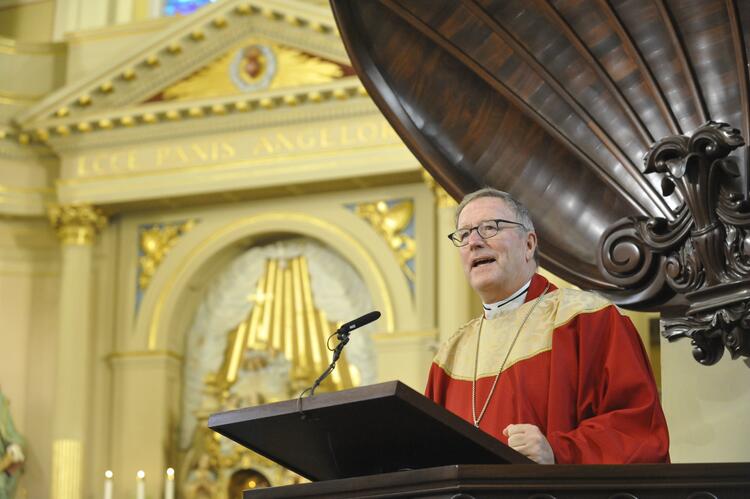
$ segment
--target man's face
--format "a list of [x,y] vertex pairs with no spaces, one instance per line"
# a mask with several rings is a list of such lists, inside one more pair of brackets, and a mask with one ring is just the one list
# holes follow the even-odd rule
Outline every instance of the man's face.
[[[471,286],[480,296],[484,303],[493,303],[507,297],[523,285],[532,275],[536,267],[533,257],[534,249],[536,245],[536,235],[532,232],[527,232],[521,227],[500,223],[501,230],[494,236],[488,239],[482,239],[476,230],[472,231],[468,238],[468,244],[459,248],[464,272]],[[464,207],[460,214],[457,228],[474,228],[482,221],[498,219],[517,221],[515,211],[500,198],[490,197],[482,197],[472,201]]]

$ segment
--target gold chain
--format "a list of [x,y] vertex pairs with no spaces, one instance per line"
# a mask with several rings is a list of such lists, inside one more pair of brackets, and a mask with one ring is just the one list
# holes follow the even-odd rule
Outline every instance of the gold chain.
[[476,387],[479,349],[482,329],[484,318],[484,312],[480,319],[479,331],[477,337],[475,358],[474,373],[472,380],[472,415],[475,427],[479,428],[479,424],[487,409],[505,365],[518,338],[523,327],[538,304],[546,294],[549,288],[549,282],[544,290],[534,303],[525,317],[517,330],[509,348],[497,374],[496,375],[489,393],[478,418],[476,414]]

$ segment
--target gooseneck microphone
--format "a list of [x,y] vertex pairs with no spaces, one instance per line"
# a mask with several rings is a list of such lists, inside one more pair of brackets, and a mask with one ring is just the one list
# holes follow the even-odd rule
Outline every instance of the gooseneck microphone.
[[301,406],[302,397],[309,391],[309,396],[313,396],[316,389],[329,374],[333,371],[345,345],[349,342],[349,336],[351,332],[376,320],[382,315],[379,311],[373,311],[344,324],[338,328],[336,332],[331,335],[329,339],[335,335],[339,341],[338,345],[332,350],[333,354],[331,363],[321,375],[317,378],[313,384],[300,393],[298,400],[298,411],[304,416]]
[[347,336],[354,330],[370,323],[380,318],[381,314],[379,311],[372,311],[358,318],[344,324],[336,331],[337,338],[343,341],[343,337]]

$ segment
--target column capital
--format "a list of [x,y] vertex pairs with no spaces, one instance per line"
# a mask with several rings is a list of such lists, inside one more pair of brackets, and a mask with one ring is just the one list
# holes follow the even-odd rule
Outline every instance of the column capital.
[[435,197],[435,201],[438,208],[453,208],[457,206],[457,202],[439,185],[435,181],[426,170],[422,172],[423,182],[432,190]]
[[92,245],[96,236],[107,224],[107,218],[100,208],[87,204],[75,204],[71,205],[51,205],[48,210],[48,217],[59,238],[64,245]]

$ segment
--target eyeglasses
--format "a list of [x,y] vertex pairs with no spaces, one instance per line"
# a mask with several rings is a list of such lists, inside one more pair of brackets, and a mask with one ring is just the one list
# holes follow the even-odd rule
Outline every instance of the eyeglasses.
[[[498,234],[501,230],[519,227],[526,229],[524,225],[518,222],[501,219],[499,219],[481,221],[476,227],[459,229],[447,236],[452,241],[455,246],[460,247],[467,245],[471,232],[475,230],[482,239],[488,239]],[[514,225],[512,227],[506,227],[500,226],[501,223]]]

